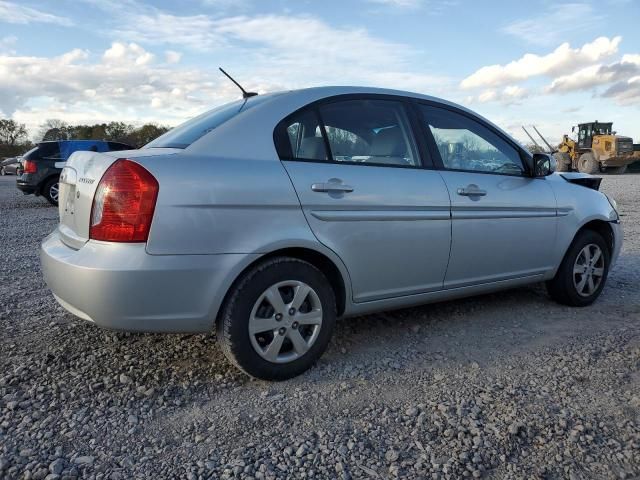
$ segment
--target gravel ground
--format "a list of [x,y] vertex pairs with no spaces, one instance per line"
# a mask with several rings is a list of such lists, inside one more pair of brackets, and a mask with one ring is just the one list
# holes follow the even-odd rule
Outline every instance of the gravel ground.
[[283,383],[254,382],[236,371],[222,355],[213,336],[129,334],[104,331],[71,316],[56,304],[43,282],[38,263],[38,243],[57,223],[57,211],[42,199],[22,196],[14,187],[15,177],[0,178],[0,477],[28,479],[229,478],[566,478],[573,479],[640,478],[640,175],[606,176],[602,188],[616,197],[624,216],[626,244],[599,302],[580,310],[553,304],[540,285],[481,297],[340,321],[328,351],[310,373]]

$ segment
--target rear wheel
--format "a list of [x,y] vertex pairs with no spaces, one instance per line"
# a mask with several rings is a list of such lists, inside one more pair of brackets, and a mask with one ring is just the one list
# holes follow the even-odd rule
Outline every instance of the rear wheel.
[[599,164],[592,152],[588,152],[581,155],[578,162],[578,170],[582,173],[590,174],[594,174],[599,173]]
[[43,189],[43,194],[46,199],[52,204],[58,206],[59,186],[59,178],[54,178],[47,181]]
[[224,306],[217,327],[218,340],[226,356],[238,367],[250,376],[266,380],[284,380],[297,376],[310,368],[325,350],[331,337],[336,317],[336,305],[335,294],[323,273],[309,263],[291,257],[279,257],[265,261],[247,272],[233,288]]
[[0,167],[0,175],[5,176],[6,174],[5,167]]
[[601,235],[591,230],[584,230],[578,234],[565,256],[555,277],[546,284],[549,293],[553,299],[562,304],[573,306],[587,306],[594,302],[600,294],[606,282],[610,261],[610,253],[607,244]]

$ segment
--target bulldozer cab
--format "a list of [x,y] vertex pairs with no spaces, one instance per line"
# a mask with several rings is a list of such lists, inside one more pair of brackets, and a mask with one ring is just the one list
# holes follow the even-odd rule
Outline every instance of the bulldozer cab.
[[612,122],[604,123],[595,121],[597,122],[584,123],[578,125],[578,148],[585,149],[592,148],[593,137],[599,135],[610,135],[612,132]]

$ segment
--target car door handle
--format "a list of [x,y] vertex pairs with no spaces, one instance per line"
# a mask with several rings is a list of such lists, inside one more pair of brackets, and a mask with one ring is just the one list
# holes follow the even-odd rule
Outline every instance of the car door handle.
[[338,183],[329,182],[327,183],[315,183],[311,185],[312,191],[317,192],[353,192],[354,188],[349,185]]
[[479,189],[477,186],[473,185],[469,185],[469,186],[457,189],[457,194],[463,196],[483,196],[487,195],[487,191],[485,190]]

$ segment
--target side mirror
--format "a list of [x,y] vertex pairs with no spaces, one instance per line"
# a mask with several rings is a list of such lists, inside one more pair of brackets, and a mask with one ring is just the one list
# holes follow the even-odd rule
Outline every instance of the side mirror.
[[572,126],[572,131],[571,129],[572,133],[575,132],[575,126]]
[[555,172],[557,167],[557,163],[555,158],[552,154],[536,153],[533,156],[534,177],[544,177],[549,175]]

